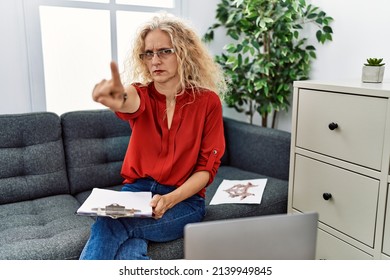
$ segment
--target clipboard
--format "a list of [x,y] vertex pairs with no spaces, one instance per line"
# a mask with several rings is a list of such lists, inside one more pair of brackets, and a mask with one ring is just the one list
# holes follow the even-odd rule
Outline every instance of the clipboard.
[[142,218],[152,217],[152,209],[149,204],[152,197],[152,192],[140,192],[118,191],[98,188],[94,188],[89,196],[79,208],[76,212],[77,215],[96,216],[110,217],[114,219],[121,218],[131,218],[135,217]]

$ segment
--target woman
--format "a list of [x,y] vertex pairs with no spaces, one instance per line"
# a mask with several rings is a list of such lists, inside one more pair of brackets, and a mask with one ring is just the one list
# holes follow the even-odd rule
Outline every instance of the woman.
[[80,259],[149,259],[147,252],[148,241],[163,242],[174,240],[183,236],[183,229],[186,224],[201,221],[205,214],[205,189],[213,180],[219,166],[225,147],[224,141],[221,99],[225,86],[223,75],[194,31],[180,20],[167,14],[155,17],[141,28],[135,42],[129,66],[130,72],[127,76],[133,82],[126,86],[122,84],[116,63],[111,63],[112,80],[102,80],[93,90],[93,99],[114,111],[120,119],[129,121],[132,129],[131,139],[124,159],[121,174],[125,178],[123,191],[150,191],[153,195],[150,204],[153,210],[154,219],[142,218],[127,218],[115,219],[99,217],[91,228],[91,235],[81,255]]

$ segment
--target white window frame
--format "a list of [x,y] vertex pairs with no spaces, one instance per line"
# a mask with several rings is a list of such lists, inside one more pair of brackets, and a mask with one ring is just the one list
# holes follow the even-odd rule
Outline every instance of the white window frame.
[[46,6],[72,8],[82,8],[96,10],[106,10],[110,11],[111,51],[111,57],[113,61],[118,61],[117,44],[117,39],[116,24],[117,20],[116,11],[123,11],[148,12],[158,12],[162,10],[178,16],[183,16],[183,5],[181,0],[174,0],[175,4],[175,8],[167,8],[143,6],[116,4],[114,0],[109,0],[109,3],[99,3],[79,1],[55,0],[23,0],[23,6],[25,22],[25,28],[27,51],[29,74],[29,83],[31,99],[31,111],[46,111],[46,102],[45,83],[43,57],[42,40],[39,9],[40,6]]

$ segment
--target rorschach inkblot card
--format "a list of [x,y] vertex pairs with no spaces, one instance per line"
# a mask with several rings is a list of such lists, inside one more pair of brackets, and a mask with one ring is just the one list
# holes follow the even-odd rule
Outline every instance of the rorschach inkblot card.
[[267,181],[267,179],[250,179],[248,180],[223,180],[212,199],[210,205],[224,204],[229,203],[254,204],[260,204],[262,197]]

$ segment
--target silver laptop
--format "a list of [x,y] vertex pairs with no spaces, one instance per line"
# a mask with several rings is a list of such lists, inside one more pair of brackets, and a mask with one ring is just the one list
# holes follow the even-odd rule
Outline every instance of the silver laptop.
[[184,230],[184,259],[195,260],[293,260],[315,259],[315,253],[317,233],[318,213],[305,213],[303,214],[283,214],[235,219],[222,220],[188,224]]

